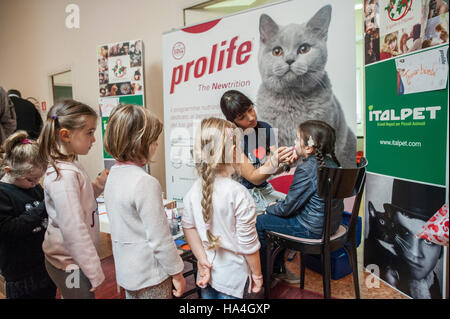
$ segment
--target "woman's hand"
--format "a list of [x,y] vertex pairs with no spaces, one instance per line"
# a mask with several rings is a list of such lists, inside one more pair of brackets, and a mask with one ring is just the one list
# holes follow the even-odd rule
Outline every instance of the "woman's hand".
[[206,260],[201,260],[197,262],[199,274],[199,278],[197,282],[197,285],[202,288],[205,288],[208,283],[210,279],[211,269],[211,264],[205,259]]

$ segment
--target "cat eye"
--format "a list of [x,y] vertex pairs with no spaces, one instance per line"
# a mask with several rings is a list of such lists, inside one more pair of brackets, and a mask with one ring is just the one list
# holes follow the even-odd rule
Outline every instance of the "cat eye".
[[309,44],[305,43],[303,44],[299,47],[298,52],[300,54],[305,54],[309,52],[311,48],[311,46]]
[[276,47],[272,50],[272,54],[275,56],[279,56],[282,55],[283,51],[281,47]]

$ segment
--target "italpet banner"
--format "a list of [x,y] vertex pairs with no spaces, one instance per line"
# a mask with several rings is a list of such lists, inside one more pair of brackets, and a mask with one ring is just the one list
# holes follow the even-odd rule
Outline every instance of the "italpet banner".
[[[369,161],[368,170],[376,173],[445,186],[446,182],[448,106],[448,64],[447,60],[448,52],[448,45],[429,52],[419,53],[401,58],[408,62],[409,58],[417,63],[409,66],[407,76],[411,75],[422,67],[417,55],[428,54],[439,57],[440,61],[437,65],[442,65],[447,68],[444,81],[429,92],[432,76],[428,74],[416,75],[424,78],[421,82],[413,77],[409,79],[401,76],[405,71],[398,72],[395,59],[367,66],[365,70],[366,80],[366,154]],[[435,65],[433,73],[439,72]],[[446,87],[441,89],[444,82]]]
[[[99,88],[99,109],[102,121],[102,136],[103,138],[109,117],[114,108],[121,103],[130,104],[144,105],[144,79],[143,48],[143,44],[142,40],[131,40],[133,41],[119,42],[102,45],[97,47]],[[114,162],[111,156],[103,150],[105,168],[109,168]]]
[[193,145],[195,123],[204,118],[214,116],[224,118],[219,105],[221,96],[228,90],[239,90],[254,102],[258,120],[269,123],[278,132],[278,146],[293,146],[298,125],[305,120],[313,119],[328,122],[337,132],[337,156],[343,166],[354,166],[356,161],[356,102],[354,1],[315,1],[297,0],[279,3],[243,12],[238,14],[164,34],[163,39],[164,111],[167,198],[181,201],[196,178],[191,150]]
[[[365,31],[366,40],[365,44],[366,60],[365,72],[366,156],[368,160],[365,202],[365,232],[364,265],[384,281],[408,296],[420,299],[438,299],[444,297],[445,279],[443,261],[448,260],[446,248],[419,236],[425,224],[448,203],[448,3],[440,0],[388,0],[369,0],[364,2],[366,10]],[[375,19],[371,20],[372,12]]]

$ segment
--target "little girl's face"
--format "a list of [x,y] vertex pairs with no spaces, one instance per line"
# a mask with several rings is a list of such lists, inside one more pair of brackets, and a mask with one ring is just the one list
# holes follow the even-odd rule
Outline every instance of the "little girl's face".
[[304,147],[304,143],[301,137],[300,131],[298,129],[297,133],[297,137],[295,141],[295,150],[297,154],[299,157],[303,157],[305,156]]
[[69,137],[69,141],[66,145],[66,148],[69,153],[80,155],[87,155],[93,144],[96,140],[94,135],[96,130],[97,124],[97,117],[89,116],[86,121],[85,126],[79,129],[70,131]]
[[44,172],[42,169],[38,168],[33,168],[30,173],[23,177],[16,178],[13,184],[18,187],[24,189],[29,189],[35,187],[39,182]]
[[305,158],[311,155],[311,153],[315,150],[311,147],[307,147],[309,146],[305,145],[300,131],[298,129],[297,133],[297,137],[295,141],[295,150],[298,156],[301,157]]

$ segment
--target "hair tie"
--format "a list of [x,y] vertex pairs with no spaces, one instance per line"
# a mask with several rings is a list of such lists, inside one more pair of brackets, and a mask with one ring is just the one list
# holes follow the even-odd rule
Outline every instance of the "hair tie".
[[211,225],[209,223],[205,223],[205,227],[207,231],[211,229]]
[[56,115],[52,115],[51,118],[55,120],[57,119],[57,116]]
[[22,140],[21,143],[22,144],[31,144],[32,142],[28,139],[26,138]]

